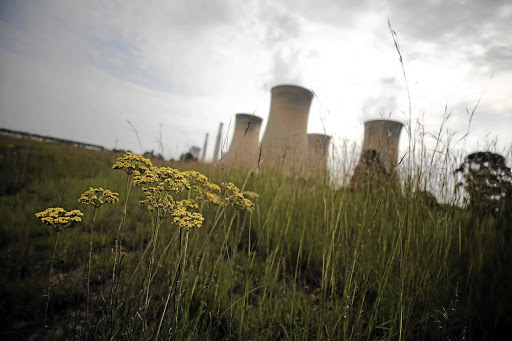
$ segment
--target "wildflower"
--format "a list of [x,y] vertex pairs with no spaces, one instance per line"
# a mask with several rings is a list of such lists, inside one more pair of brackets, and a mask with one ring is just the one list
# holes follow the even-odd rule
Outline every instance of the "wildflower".
[[153,166],[150,160],[145,158],[141,156],[135,155],[130,152],[126,152],[123,156],[118,158],[116,162],[112,168],[117,169],[124,170],[128,174],[142,174],[149,170]]
[[86,192],[84,192],[78,200],[78,203],[86,205],[91,205],[95,208],[99,207],[106,203],[114,204],[114,203],[118,202],[119,198],[119,194],[109,191],[111,190],[106,190],[102,188],[94,188],[90,187]]
[[167,167],[152,167],[143,174],[138,174],[135,176],[134,183],[135,186],[141,186],[143,189],[158,185],[161,186],[164,191],[180,192],[190,188],[190,185],[185,176],[180,172],[176,169],[171,168]]
[[231,205],[240,210],[244,210],[249,212],[253,211],[255,205],[251,200],[247,199],[233,183],[226,183],[228,184],[223,183],[223,187],[227,195],[226,200],[227,204]]
[[188,179],[188,181],[192,184],[192,188],[196,196],[196,200],[202,201],[206,201],[216,205],[220,204],[220,197],[215,193],[220,193],[221,191],[219,186],[208,181],[207,177],[200,173],[196,171],[185,171],[181,173]]
[[134,183],[135,186],[141,186],[145,197],[141,204],[147,207],[148,211],[156,211],[158,215],[162,218],[169,216],[174,212],[176,203],[171,193],[177,193],[191,188],[189,183],[182,173],[175,169],[167,167],[150,167],[152,168],[143,174],[138,174],[135,176]]
[[68,212],[62,208],[58,207],[56,208],[48,208],[45,210],[34,214],[39,219],[44,223],[52,227],[57,232],[56,235],[55,241],[48,280],[47,293],[47,299],[45,309],[43,324],[46,329],[46,324],[48,309],[50,298],[50,287],[51,279],[57,246],[58,240],[61,230],[70,226],[76,222],[80,222],[83,215],[81,211],[77,210],[73,210]]
[[188,200],[184,200],[176,202],[174,211],[172,214],[173,218],[173,223],[178,224],[178,228],[197,228],[201,227],[204,220],[203,216],[199,213],[187,211],[189,210],[185,209],[192,204],[193,206],[194,201],[189,199]]
[[60,232],[61,230],[70,226],[76,222],[80,222],[83,215],[81,211],[77,210],[73,210],[68,212],[62,208],[47,208],[45,211],[39,212],[35,214],[42,222],[48,225],[53,227],[56,232]]

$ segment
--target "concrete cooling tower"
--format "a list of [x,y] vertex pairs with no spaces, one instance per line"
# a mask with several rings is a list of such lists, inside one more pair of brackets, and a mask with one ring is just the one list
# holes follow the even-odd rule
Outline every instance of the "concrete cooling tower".
[[400,134],[403,124],[399,122],[390,120],[370,120],[365,123],[364,141],[362,150],[358,165],[356,167],[352,181],[353,184],[364,183],[371,179],[378,180],[383,186],[391,180],[395,181],[399,178],[395,173],[398,161],[398,150]]
[[324,134],[307,134],[308,141],[307,162],[304,168],[307,174],[311,176],[323,174],[327,169],[328,149],[332,137]]
[[261,144],[263,166],[280,170],[285,174],[297,173],[301,171],[307,150],[307,129],[309,112],[313,96],[311,91],[301,87],[290,85],[282,85],[274,87],[271,91],[271,102],[268,122],[266,128]]
[[223,160],[229,165],[252,168],[257,166],[259,155],[259,138],[260,130],[263,119],[259,117],[249,114],[240,113],[236,115],[233,138],[231,142],[230,147]]

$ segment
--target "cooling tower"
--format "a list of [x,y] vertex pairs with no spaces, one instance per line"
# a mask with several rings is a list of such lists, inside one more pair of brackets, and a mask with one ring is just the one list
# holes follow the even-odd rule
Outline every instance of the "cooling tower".
[[275,86],[271,91],[271,102],[268,123],[261,144],[263,166],[279,169],[285,174],[296,173],[301,170],[307,151],[307,129],[309,112],[313,96],[311,91],[301,87],[289,85]]
[[259,135],[262,122],[262,118],[249,114],[240,113],[236,114],[233,138],[229,149],[224,158],[224,160],[227,164],[232,165],[247,167],[251,168],[257,166],[259,155]]
[[327,170],[328,148],[332,137],[324,134],[308,134],[307,137],[308,143],[307,158],[307,162],[304,168],[307,174],[311,176],[323,174]]
[[365,129],[363,146],[361,155],[352,180],[353,183],[364,182],[371,176],[378,177],[377,181],[382,181],[389,182],[392,174],[395,182],[397,178],[395,171],[398,161],[398,150],[400,134],[403,124],[399,122],[390,120],[370,120],[365,123]]

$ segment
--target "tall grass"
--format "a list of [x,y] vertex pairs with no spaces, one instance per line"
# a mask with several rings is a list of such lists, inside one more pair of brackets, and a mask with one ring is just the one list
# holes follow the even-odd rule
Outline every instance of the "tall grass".
[[[49,339],[200,339],[386,340],[433,340],[492,339],[512,329],[511,243],[509,227],[503,222],[465,209],[458,204],[452,173],[463,156],[451,153],[450,143],[440,131],[434,153],[418,143],[399,167],[402,190],[391,187],[365,186],[356,188],[347,186],[358,155],[349,143],[334,150],[338,178],[321,176],[311,179],[287,177],[262,169],[255,175],[245,171],[222,172],[221,168],[200,164],[173,164],[181,170],[192,168],[210,175],[210,180],[219,183],[226,180],[259,194],[254,212],[241,212],[229,207],[205,205],[200,209],[205,219],[202,228],[186,231],[164,219],[159,226],[158,237],[152,240],[155,225],[150,215],[138,202],[144,196],[138,188],[126,189],[126,177],[110,169],[117,155],[1,136],[0,150],[4,180],[0,205],[3,219],[0,250],[2,335],[11,338],[45,337]],[[48,317],[49,333],[43,334],[41,322],[54,237],[33,218],[33,213],[54,205],[71,209],[77,207],[76,200],[89,186],[103,187],[119,193],[121,199],[130,190],[125,217],[121,206],[102,207],[96,214],[93,234],[89,297],[85,270],[89,260],[91,216],[83,216],[86,223],[62,232],[56,252]],[[116,254],[117,227],[124,218],[123,239]],[[150,245],[151,263],[143,253]],[[439,203],[426,194],[433,191]],[[419,139],[424,133],[417,129]]]

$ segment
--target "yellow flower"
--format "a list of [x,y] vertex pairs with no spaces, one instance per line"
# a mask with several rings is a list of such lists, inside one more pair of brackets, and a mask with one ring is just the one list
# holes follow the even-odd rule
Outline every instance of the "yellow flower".
[[141,156],[135,155],[130,152],[126,152],[123,156],[118,158],[116,162],[113,166],[113,169],[119,169],[124,171],[129,174],[136,173],[140,173],[142,174],[149,170],[152,166],[151,160],[145,158]]
[[[168,217],[174,212],[176,205],[171,193],[177,193],[191,188],[189,183],[182,173],[175,169],[167,167],[152,167],[143,174],[136,174],[134,180],[134,186],[141,186],[145,197],[141,204],[147,207],[148,211],[156,211],[161,218]],[[194,201],[195,205],[194,208],[199,206]],[[190,202],[189,206],[193,204]]]
[[48,208],[44,211],[36,213],[36,217],[40,219],[44,223],[48,225],[53,227],[56,232],[60,232],[61,230],[70,226],[76,222],[80,222],[83,215],[81,211],[77,210],[73,210],[68,212],[62,208],[56,207],[58,208]]
[[187,189],[190,189],[190,185],[184,175],[176,169],[171,168],[167,167],[152,167],[143,174],[136,174],[134,180],[134,186],[142,186],[143,190],[152,186],[161,186],[161,190],[165,191],[180,192]]
[[78,203],[86,205],[91,205],[97,208],[101,206],[106,203],[114,204],[114,203],[118,202],[119,198],[119,194],[109,191],[111,190],[106,190],[102,188],[94,188],[90,187],[86,192],[84,192],[78,200]]
[[174,218],[173,223],[178,224],[178,228],[197,228],[201,227],[204,220],[203,216],[199,213],[187,211],[186,207],[190,205],[190,199],[188,200],[184,200],[176,202],[175,209],[172,215]]
[[255,205],[251,200],[247,199],[233,183],[226,183],[228,184],[222,183],[223,187],[225,190],[226,199],[226,203],[240,210],[244,210],[249,212],[253,211]]
[[221,191],[219,186],[215,184],[209,182],[207,177],[200,173],[196,171],[185,171],[181,173],[188,179],[188,181],[192,184],[192,188],[196,196],[196,200],[202,201],[206,201],[216,205],[220,204],[220,197],[215,193],[220,193]]

